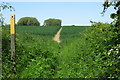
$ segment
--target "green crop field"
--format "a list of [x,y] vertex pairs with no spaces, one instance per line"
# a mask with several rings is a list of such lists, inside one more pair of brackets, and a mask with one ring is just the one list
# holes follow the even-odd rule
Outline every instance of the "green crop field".
[[83,31],[87,28],[91,26],[63,26],[61,33],[60,39],[62,40],[62,39],[75,38],[80,37],[82,33],[82,31]]
[[35,35],[47,37],[53,37],[57,32],[60,28],[59,26],[48,26],[50,27],[42,26],[18,26],[16,27],[16,31],[19,35],[20,34],[24,35],[23,34]]

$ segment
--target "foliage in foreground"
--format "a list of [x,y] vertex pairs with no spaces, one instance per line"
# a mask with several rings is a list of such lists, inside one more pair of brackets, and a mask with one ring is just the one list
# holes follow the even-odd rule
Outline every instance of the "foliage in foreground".
[[[17,70],[17,75],[13,75],[12,72],[13,68],[10,57],[11,57],[10,50],[10,41],[7,40],[10,38],[5,38],[8,36],[4,36],[3,38],[4,42],[3,40],[3,55],[2,53],[3,57],[2,60],[3,66],[2,64],[3,68],[2,70],[3,72],[3,78],[36,78],[41,77],[42,79],[42,77],[46,78],[51,77],[56,74],[56,69],[58,62],[57,58],[58,54],[58,50],[57,52],[59,46],[58,45],[58,44],[53,41],[49,38],[47,38],[36,36],[24,35],[28,37],[23,37],[19,35],[15,35],[19,38],[16,38],[16,52],[17,56],[16,54]],[[6,43],[4,43],[5,39],[6,41]]]
[[70,38],[70,39],[59,44],[55,43],[52,39],[45,37],[40,37],[40,35],[34,35],[36,34],[31,35],[27,34],[23,36],[21,33],[17,34],[17,40],[16,38],[17,44],[17,75],[13,76],[11,75],[12,71],[12,67],[10,59],[9,45],[9,41],[10,39],[8,35],[5,35],[8,33],[4,33],[3,40],[3,78],[52,78],[116,78],[120,77],[120,44],[116,45],[114,45],[115,42],[113,38],[117,35],[114,31],[114,27],[115,28],[113,25],[100,23],[95,23],[93,26],[86,29],[80,38]]
[[58,72],[57,77],[64,78],[99,78],[116,78],[120,77],[120,44],[116,45],[118,46],[114,45],[115,40],[114,42],[112,39],[117,35],[114,33],[114,29],[115,27],[109,24],[95,23],[93,27],[87,28],[88,29],[84,32],[82,37],[80,38],[71,40],[71,42],[67,43],[67,46],[63,46],[65,47],[61,50],[60,57],[61,62],[60,60],[59,68]]
[[[10,57],[11,57],[10,48],[10,41],[9,28],[5,27],[3,27],[2,45],[3,51],[3,55],[2,59],[3,67],[2,72],[3,70],[3,78],[13,78],[17,77],[24,78],[28,78],[33,77],[31,78],[36,78],[39,76],[35,76],[38,75],[40,76],[38,77],[52,77],[56,72],[57,71],[56,68],[58,63],[57,60],[58,59],[57,57],[59,50],[58,52],[59,47],[57,43],[52,40],[53,35],[57,32],[57,28],[53,29],[55,30],[54,32],[50,30],[49,31],[50,27],[48,29],[45,27],[39,27],[39,30],[43,29],[43,28],[49,32],[45,34],[47,34],[52,33],[47,37],[43,37],[44,35],[41,36],[41,31],[36,34],[31,33],[31,29],[31,28],[35,28],[37,29],[32,29],[34,32],[37,31],[38,31],[38,27],[32,27],[32,26],[25,29],[25,26],[21,26],[16,28],[20,31],[17,31],[16,40],[16,53],[17,71],[17,75],[13,75],[12,72],[13,68]],[[36,71],[40,71],[40,73],[38,72]],[[30,74],[27,72],[31,72]],[[21,31],[23,32],[18,32]],[[36,74],[34,75],[32,74]],[[44,31],[43,32],[44,34]],[[38,67],[35,67],[36,66]],[[32,75],[34,76],[31,76]]]

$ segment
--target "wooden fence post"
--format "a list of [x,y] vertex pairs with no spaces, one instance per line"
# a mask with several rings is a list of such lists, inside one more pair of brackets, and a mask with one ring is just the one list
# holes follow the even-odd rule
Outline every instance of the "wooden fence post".
[[10,27],[11,41],[11,59],[13,63],[13,73],[16,74],[16,61],[15,56],[16,58],[15,47],[15,16],[16,15],[12,14],[10,16]]

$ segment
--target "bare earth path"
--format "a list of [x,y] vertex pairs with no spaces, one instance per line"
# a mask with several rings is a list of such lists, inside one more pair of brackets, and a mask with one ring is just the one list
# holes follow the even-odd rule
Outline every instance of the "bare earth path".
[[60,43],[60,33],[62,29],[62,27],[61,27],[53,39],[55,41],[59,43]]

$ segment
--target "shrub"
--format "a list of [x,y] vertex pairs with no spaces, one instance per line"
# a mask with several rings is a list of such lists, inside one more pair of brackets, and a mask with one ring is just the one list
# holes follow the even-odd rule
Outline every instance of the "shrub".
[[[47,77],[53,78],[54,76],[57,72],[58,60],[58,46],[59,48],[58,44],[51,39],[52,37],[51,35],[51,38],[43,37],[40,34],[39,37],[35,34],[28,35],[30,34],[18,34],[18,32],[16,32],[16,62],[17,74],[15,75],[13,75],[13,65],[11,59],[10,44],[10,40],[9,27],[11,26],[6,26],[1,29],[3,29],[2,32],[3,36],[2,34],[2,77],[3,79],[10,78],[49,78]],[[26,26],[21,27],[20,25],[21,29],[22,28]],[[28,32],[30,31],[27,28]],[[36,28],[38,29],[37,26]],[[20,29],[19,31],[21,31]]]
[[81,38],[71,40],[71,43],[70,41],[65,44],[68,46],[64,46],[61,52],[60,53],[60,61],[61,59],[59,66],[58,73],[56,77],[65,78],[118,78],[120,73],[120,56],[119,52],[120,50],[120,46],[118,45],[114,45],[114,41],[111,39],[116,36],[114,32],[114,28],[116,27],[109,24],[97,23],[95,23],[94,26],[87,28],[81,37]]
[[24,17],[20,19],[17,23],[17,25],[22,26],[40,26],[40,24],[38,20],[36,18],[32,17]]

